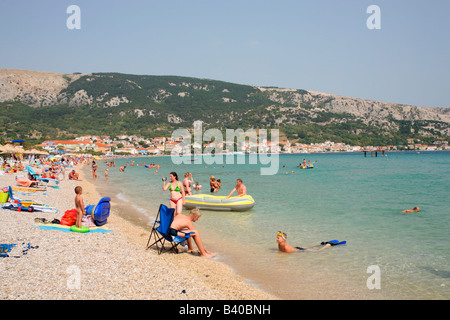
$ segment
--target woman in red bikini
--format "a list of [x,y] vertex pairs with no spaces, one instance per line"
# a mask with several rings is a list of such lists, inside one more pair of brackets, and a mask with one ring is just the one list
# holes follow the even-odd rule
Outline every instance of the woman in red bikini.
[[170,181],[166,183],[165,177],[163,180],[163,191],[169,189],[170,193],[170,207],[175,209],[174,216],[181,213],[183,207],[185,203],[185,192],[182,183],[178,181],[178,176],[176,172],[171,172],[169,176]]

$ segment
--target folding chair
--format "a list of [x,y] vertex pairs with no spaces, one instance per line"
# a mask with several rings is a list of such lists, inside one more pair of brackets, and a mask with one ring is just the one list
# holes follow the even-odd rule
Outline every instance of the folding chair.
[[[187,233],[177,230],[179,232],[184,234],[184,236],[174,236],[170,235],[170,227],[173,221],[175,209],[173,208],[169,208],[163,204],[161,204],[158,211],[150,236],[147,243],[147,249],[155,245],[159,255],[161,254],[165,248],[164,244],[167,240],[171,244],[171,248],[166,250],[168,251],[175,248],[181,244],[185,241],[190,237],[191,233]],[[149,244],[151,241],[153,235],[155,241],[150,245]]]
[[30,200],[26,200],[15,198],[13,195],[13,191],[11,186],[8,187],[8,191],[9,197],[8,202],[14,205],[14,207],[27,207],[27,208],[31,205],[37,203],[36,201]]

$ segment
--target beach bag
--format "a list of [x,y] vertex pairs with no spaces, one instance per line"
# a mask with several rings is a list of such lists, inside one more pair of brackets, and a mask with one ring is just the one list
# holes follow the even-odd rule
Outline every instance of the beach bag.
[[90,215],[86,215],[82,217],[82,223],[81,221],[82,226],[85,226],[91,228],[91,227],[95,227],[96,225],[92,216]]
[[71,226],[76,224],[77,216],[77,210],[75,209],[70,209],[72,210],[67,210],[61,219],[61,223],[59,224],[64,225]]

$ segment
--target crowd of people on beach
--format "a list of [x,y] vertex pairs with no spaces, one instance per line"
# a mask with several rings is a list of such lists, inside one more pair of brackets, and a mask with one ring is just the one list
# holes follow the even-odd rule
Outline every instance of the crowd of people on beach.
[[66,179],[66,172],[68,180],[79,180],[79,175],[73,168],[79,164],[88,164],[91,158],[83,156],[78,157],[70,156],[54,156],[48,157],[29,155],[25,160],[21,157],[12,156],[4,158],[5,157],[0,157],[0,174],[18,173],[22,173],[30,175],[30,173],[26,165],[22,162],[27,162],[30,167],[37,170],[37,173],[43,178],[47,178],[62,181]]

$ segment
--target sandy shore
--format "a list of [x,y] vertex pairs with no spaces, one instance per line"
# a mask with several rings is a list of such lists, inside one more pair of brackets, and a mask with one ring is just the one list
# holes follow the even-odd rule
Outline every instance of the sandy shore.
[[[96,204],[100,198],[93,185],[87,181],[75,181],[63,180],[59,189],[47,187],[46,192],[37,192],[25,194],[16,193],[15,198],[37,200],[59,209],[59,213],[27,212],[19,212],[0,208],[0,244],[18,243],[15,252],[19,252],[19,258],[9,257],[0,259],[0,300],[57,299],[127,299],[182,300],[272,300],[279,299],[247,283],[245,279],[234,274],[232,269],[216,261],[185,253],[177,254],[170,252],[159,255],[152,249],[146,250],[149,232],[130,223],[116,214],[113,201],[110,217],[105,227],[113,231],[106,233],[78,233],[39,229],[34,218],[61,219],[65,211],[74,208],[74,186],[82,185],[85,204]],[[0,179],[0,187],[15,186],[15,175],[2,175]],[[21,243],[30,244],[30,248],[25,255],[20,254]]]

